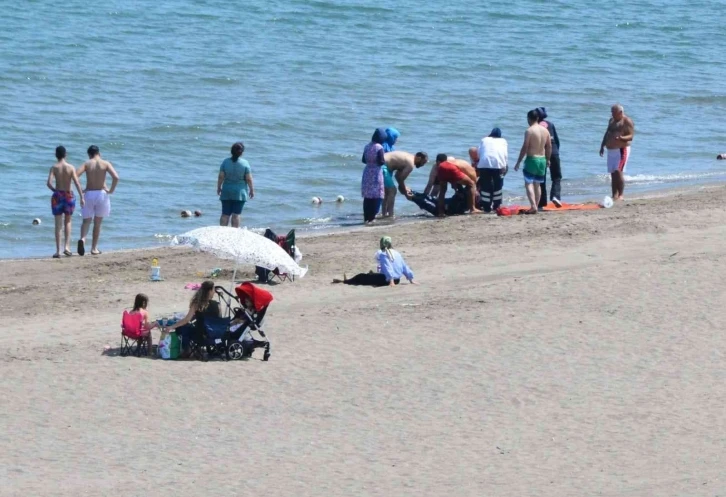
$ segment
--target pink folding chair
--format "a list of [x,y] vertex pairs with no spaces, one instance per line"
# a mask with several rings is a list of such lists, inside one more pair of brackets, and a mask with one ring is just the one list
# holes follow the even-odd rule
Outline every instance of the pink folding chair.
[[121,328],[121,343],[120,356],[126,356],[133,354],[140,358],[141,354],[149,356],[149,345],[151,336],[149,330],[144,329],[143,316],[141,313],[133,314],[125,310],[122,317]]

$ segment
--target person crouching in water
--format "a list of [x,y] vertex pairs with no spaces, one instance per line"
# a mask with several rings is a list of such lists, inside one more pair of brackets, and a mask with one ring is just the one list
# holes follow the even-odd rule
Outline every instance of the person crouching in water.
[[332,283],[341,283],[358,286],[371,286],[375,287],[392,286],[398,285],[402,277],[405,277],[411,284],[415,284],[413,273],[399,252],[393,249],[391,237],[385,236],[380,239],[379,243],[380,247],[375,256],[379,267],[378,272],[360,273],[352,278],[348,279],[344,273],[344,279],[334,279]]

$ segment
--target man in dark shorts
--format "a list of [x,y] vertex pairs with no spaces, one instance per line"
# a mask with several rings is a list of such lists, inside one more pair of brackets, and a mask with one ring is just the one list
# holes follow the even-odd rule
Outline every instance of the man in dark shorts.
[[[551,121],[547,120],[547,113],[545,107],[538,107],[537,110],[539,124],[547,129],[550,134],[551,140],[550,172],[551,182],[550,199],[552,203],[558,207],[562,207],[561,198],[561,182],[562,176],[559,151],[560,147],[560,141],[555,126]],[[547,201],[546,172],[545,175],[545,182],[541,187],[541,197],[538,207],[542,208],[547,205]]]
[[[53,192],[51,199],[51,207],[55,222],[55,229],[56,251],[52,258],[60,258],[60,238],[61,228],[64,227],[65,244],[63,254],[71,257],[70,245],[71,223],[76,203],[71,187],[71,183],[75,184],[83,208],[85,200],[75,168],[65,160],[66,156],[66,149],[62,146],[58,146],[55,153],[58,162],[50,168],[46,186]],[[56,185],[52,184],[53,179]]]

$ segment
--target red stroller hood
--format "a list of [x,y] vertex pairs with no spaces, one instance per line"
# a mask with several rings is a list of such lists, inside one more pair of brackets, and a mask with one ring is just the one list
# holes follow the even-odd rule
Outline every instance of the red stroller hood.
[[267,307],[273,300],[273,294],[250,283],[244,283],[235,288],[235,292],[240,300],[240,303],[244,303],[244,298],[249,298],[251,301],[256,311],[258,312]]

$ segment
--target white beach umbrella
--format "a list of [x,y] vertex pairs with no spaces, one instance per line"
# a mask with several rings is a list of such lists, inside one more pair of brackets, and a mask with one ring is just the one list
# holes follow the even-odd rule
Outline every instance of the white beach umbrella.
[[233,287],[236,274],[237,266],[241,264],[248,264],[263,267],[269,270],[278,269],[281,273],[285,273],[299,277],[303,277],[307,271],[307,267],[302,268],[277,244],[265,237],[245,229],[220,226],[210,226],[196,229],[175,237],[172,241],[172,245],[185,245],[190,246],[201,252],[209,253],[221,258],[235,261],[235,267],[232,282]]

